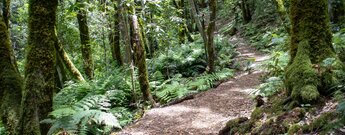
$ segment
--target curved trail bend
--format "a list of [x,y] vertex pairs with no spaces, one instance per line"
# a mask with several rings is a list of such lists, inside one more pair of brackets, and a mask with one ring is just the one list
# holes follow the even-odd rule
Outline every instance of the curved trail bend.
[[257,52],[246,43],[245,40],[236,36],[230,37],[230,42],[238,46],[237,49],[241,54],[236,59],[243,61],[248,58],[255,58],[256,61],[253,64],[254,72],[250,74],[246,72],[238,72],[235,77],[226,82],[223,83],[217,87],[205,92],[196,95],[194,99],[188,100],[174,105],[161,108],[155,108],[147,111],[144,116],[135,123],[125,128],[116,134],[119,135],[215,135],[222,129],[226,122],[237,117],[249,117],[254,105],[252,100],[249,96],[250,91],[260,84],[260,77],[263,73],[257,67],[262,61],[268,58],[267,56]]

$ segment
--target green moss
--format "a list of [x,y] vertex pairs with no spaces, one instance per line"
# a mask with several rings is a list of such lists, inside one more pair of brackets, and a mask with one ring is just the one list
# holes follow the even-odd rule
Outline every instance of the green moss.
[[321,131],[329,130],[327,125],[331,122],[330,121],[334,120],[336,118],[337,114],[333,112],[326,112],[328,113],[321,114],[321,116],[312,121],[308,126],[304,127],[304,131],[309,132],[318,131],[322,132]]
[[325,72],[321,70],[320,65],[326,58],[335,58],[337,62],[333,70],[339,70],[344,69],[344,65],[340,62],[333,49],[331,41],[332,37],[329,18],[327,8],[327,0],[291,0],[291,21],[292,27],[290,49],[291,60],[286,70],[286,85],[290,92],[291,96],[294,100],[301,101],[301,103],[310,103],[317,100],[320,95],[326,93],[326,90],[329,90],[331,86],[338,82],[339,78],[337,78],[335,74],[331,72]]
[[289,135],[293,135],[301,131],[302,130],[303,130],[301,126],[298,124],[294,124],[290,126],[287,133]]
[[85,9],[85,5],[84,1],[80,0],[77,0],[77,4],[80,6],[78,11],[77,18],[78,21],[80,34],[81,48],[83,60],[83,64],[85,72],[88,78],[89,79],[93,79],[93,63],[91,47],[90,41],[89,28],[87,22],[87,14]]
[[257,120],[262,118],[264,116],[264,112],[262,107],[261,109],[259,106],[259,108],[255,108],[251,115],[251,119]]
[[254,123],[254,121],[249,121],[248,118],[244,117],[239,117],[241,118],[238,118],[231,120],[226,123],[226,127],[223,129],[222,134],[239,134],[237,133],[243,134],[248,133],[252,127]]
[[317,87],[318,86],[319,86],[320,81],[316,71],[312,68],[312,64],[310,59],[309,56],[310,52],[309,51],[310,46],[308,42],[306,41],[305,41],[300,43],[298,48],[299,48],[296,56],[294,59],[292,64],[288,66],[288,67],[286,71],[286,79],[287,77],[286,83],[289,90],[290,90],[291,96],[294,100],[303,101],[301,102],[308,103],[314,101],[319,98],[319,93]]
[[16,60],[15,62],[12,46],[11,48],[9,33],[5,21],[0,14],[0,72],[0,117],[7,130],[7,134],[12,135],[18,134],[18,127],[20,115],[21,106],[22,90],[23,86],[22,82],[23,82],[16,65]]
[[47,134],[50,127],[48,124],[39,123],[42,120],[47,118],[48,113],[52,111],[52,104],[53,92],[55,89],[55,80],[56,52],[54,46],[57,40],[55,33],[56,17],[56,12],[58,1],[56,0],[48,1],[50,2],[39,0],[29,0],[29,31],[28,44],[26,50],[27,51],[25,67],[25,73],[23,99],[22,104],[25,109],[23,109],[23,117],[21,122],[23,127],[21,134],[34,135]]
[[310,102],[315,101],[319,98],[320,95],[318,91],[316,86],[314,85],[305,85],[307,86],[303,86],[300,90],[301,91],[300,93],[302,100],[302,101],[306,102]]

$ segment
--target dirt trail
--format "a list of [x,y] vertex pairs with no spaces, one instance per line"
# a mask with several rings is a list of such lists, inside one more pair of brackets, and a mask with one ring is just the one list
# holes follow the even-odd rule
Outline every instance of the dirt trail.
[[230,37],[230,42],[237,45],[237,49],[241,54],[236,58],[241,61],[250,58],[255,58],[256,61],[253,64],[254,68],[254,72],[250,74],[246,72],[238,72],[234,78],[228,81],[223,83],[216,88],[210,90],[196,95],[194,99],[183,101],[185,102],[162,108],[155,108],[147,111],[143,117],[135,123],[125,128],[116,135],[213,135],[218,133],[228,120],[238,117],[248,117],[250,114],[254,104],[248,93],[260,83],[259,79],[263,73],[257,68],[261,61],[265,60],[267,56],[257,52],[246,43],[242,38],[238,38],[238,36]]

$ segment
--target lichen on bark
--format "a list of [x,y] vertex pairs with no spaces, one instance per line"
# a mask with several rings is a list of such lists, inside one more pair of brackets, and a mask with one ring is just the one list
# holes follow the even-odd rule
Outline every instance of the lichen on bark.
[[154,104],[155,102],[151,94],[148,77],[148,74],[146,62],[146,54],[142,37],[140,30],[139,23],[138,25],[138,20],[136,15],[132,15],[131,18],[131,36],[132,44],[134,52],[135,64],[138,68],[139,79],[140,89],[143,95],[144,100],[147,101],[151,102],[151,104]]
[[21,121],[22,126],[22,130],[21,134],[34,135],[46,134],[50,127],[51,126],[39,122],[42,120],[48,117],[48,113],[52,111],[52,104],[53,92],[55,89],[55,78],[56,54],[54,46],[57,40],[55,32],[56,15],[56,11],[58,3],[58,0],[52,0],[48,1],[42,0],[29,0],[29,33],[27,49],[27,53],[25,67],[25,78],[24,82],[25,84],[24,88],[22,106],[26,108],[23,109],[23,113]]
[[[22,78],[16,66],[16,62],[13,58],[14,56],[10,41],[9,33],[8,28],[6,24],[6,20],[4,19],[2,13],[0,16],[0,74],[0,117],[5,126],[8,135],[14,135],[18,134],[19,128],[18,126],[19,124],[21,106],[22,90],[23,86],[22,82],[23,82]],[[1,10],[3,8],[0,6]]]

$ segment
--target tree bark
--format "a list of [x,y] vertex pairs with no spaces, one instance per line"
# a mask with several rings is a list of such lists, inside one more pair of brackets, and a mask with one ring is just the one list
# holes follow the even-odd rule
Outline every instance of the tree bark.
[[214,63],[215,61],[215,53],[214,42],[214,38],[215,24],[217,13],[216,15],[217,9],[217,0],[211,0],[209,1],[210,15],[210,22],[208,26],[207,32],[208,38],[207,46],[208,60],[208,65],[209,71],[207,72],[211,73],[215,71]]
[[46,124],[40,124],[40,121],[44,119],[48,116],[48,113],[52,111],[52,104],[53,92],[55,89],[55,69],[56,63],[55,48],[54,46],[57,40],[55,31],[56,21],[56,11],[58,3],[58,0],[52,0],[48,1],[44,0],[29,0],[29,34],[28,41],[26,62],[25,67],[25,86],[23,96],[24,94],[22,105],[23,109],[23,113],[21,122],[22,126],[22,135],[34,135],[47,134],[50,126]]
[[79,26],[80,35],[81,45],[82,54],[84,67],[85,72],[88,78],[89,79],[93,79],[93,64],[92,53],[91,49],[90,40],[89,29],[87,23],[87,14],[85,9],[85,5],[82,0],[77,0],[77,4],[79,4],[79,7],[77,17],[78,22]]
[[[286,70],[286,85],[292,98],[303,103],[310,103],[315,101],[319,98],[320,94],[327,94],[328,90],[338,81],[339,77],[334,70],[342,70],[344,67],[335,53],[332,47],[332,37],[329,18],[327,10],[327,0],[291,0],[291,21],[292,27],[290,49],[291,60]],[[331,70],[322,66],[323,61],[328,58],[333,58],[335,62]]]
[[69,72],[70,72],[73,77],[79,81],[80,81],[84,82],[85,80],[81,73],[79,71],[75,66],[71,60],[70,59],[68,55],[63,48],[63,46],[57,41],[55,44],[55,49],[56,49],[58,53],[57,53],[59,58],[61,58],[62,62],[66,67]]
[[[4,14],[0,14],[0,72],[0,117],[5,126],[8,135],[15,135],[19,134],[19,124],[21,109],[21,103],[23,84],[23,80],[16,66],[16,62],[14,58],[13,48],[11,47],[9,31],[8,30],[8,23],[4,16]],[[6,3],[3,5],[0,4],[0,12],[5,7],[9,7],[9,0],[6,0]]]
[[146,63],[146,56],[142,36],[140,31],[141,31],[139,26],[137,17],[136,15],[132,15],[131,18],[131,27],[132,31],[131,32],[132,37],[131,37],[133,49],[134,49],[134,55],[136,66],[138,67],[139,81],[141,91],[143,95],[144,100],[147,101],[151,102],[153,104],[155,103],[151,94],[150,88],[149,86],[148,73]]
[[121,17],[120,12],[119,5],[121,1],[117,1],[117,4],[114,4],[115,13],[112,20],[113,24],[112,27],[112,31],[110,32],[109,39],[111,47],[112,55],[113,59],[117,61],[117,62],[121,67],[123,64],[123,59],[121,54],[120,43],[120,28],[119,21]]

